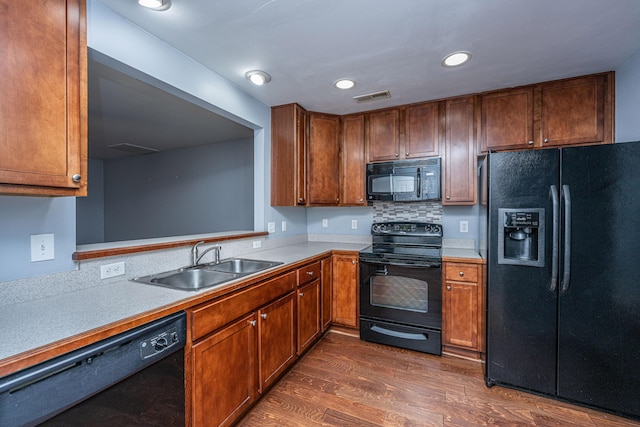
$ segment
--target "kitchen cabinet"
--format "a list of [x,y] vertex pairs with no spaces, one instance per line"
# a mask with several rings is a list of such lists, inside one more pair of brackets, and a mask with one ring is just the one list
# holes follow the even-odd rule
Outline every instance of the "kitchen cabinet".
[[193,362],[192,371],[193,378],[192,397],[193,405],[191,413],[193,426],[228,426],[233,424],[255,400],[257,389],[256,365],[257,357],[256,340],[257,318],[255,313],[251,313],[193,346],[192,353]]
[[323,333],[328,329],[332,321],[332,289],[333,279],[332,256],[321,260],[321,329]]
[[536,84],[516,88],[485,93],[481,95],[481,114],[479,146],[479,152],[505,150],[530,149],[575,145],[613,143],[613,98],[614,74],[611,72]]
[[258,391],[263,394],[294,361],[296,356],[294,294],[290,293],[279,300],[258,311],[258,337],[259,371],[260,382]]
[[440,153],[440,143],[444,138],[444,127],[445,129],[443,106],[443,102],[428,102],[409,106],[404,109],[404,157],[407,159],[425,157],[437,157]]
[[366,115],[366,136],[367,158],[368,162],[396,160],[401,158],[400,154],[401,150],[400,143],[400,109],[387,109],[371,112]]
[[366,185],[365,180],[366,170],[365,147],[365,118],[363,114],[342,116],[342,147],[341,156],[342,166],[341,183],[342,181],[341,205],[346,206],[363,206],[367,204],[366,199]]
[[446,122],[444,168],[444,195],[442,205],[474,205],[477,201],[477,183],[475,146],[476,142],[475,133],[476,96],[468,96],[445,100],[445,117]]
[[607,73],[546,83],[539,85],[541,109],[539,143],[540,147],[557,146],[562,146],[591,143],[613,143],[612,104],[612,87],[613,77],[612,73]]
[[300,355],[320,336],[321,330],[321,262],[317,261],[298,269],[297,310],[297,354]]
[[534,90],[533,85],[521,88],[493,92],[481,95],[481,135],[479,139],[479,152],[485,152],[489,149],[493,150],[510,149],[522,149],[535,148],[534,143]]
[[271,112],[272,116],[271,121],[272,126],[271,145],[271,206],[303,206],[307,204],[306,169],[306,120],[307,112],[297,104],[288,104],[280,106],[272,107]]
[[484,286],[483,273],[484,265],[479,263],[453,262],[443,262],[443,318],[442,333],[444,351],[475,358],[481,358],[484,351]]
[[359,274],[358,254],[357,253],[338,253],[333,255],[333,305],[332,309],[333,313],[333,323],[343,326],[357,328],[359,324],[358,309],[359,302],[358,295],[359,282],[358,280]]
[[45,2],[24,2],[0,0],[1,17],[0,36],[5,47],[0,65],[2,76],[0,80],[0,116],[3,120],[0,124],[0,194],[56,196],[83,196],[87,194],[87,65],[86,42],[86,5],[84,0],[53,0]]
[[340,117],[331,115],[309,112],[308,117],[309,136],[307,150],[307,179],[308,205],[338,205],[340,201],[340,132]]

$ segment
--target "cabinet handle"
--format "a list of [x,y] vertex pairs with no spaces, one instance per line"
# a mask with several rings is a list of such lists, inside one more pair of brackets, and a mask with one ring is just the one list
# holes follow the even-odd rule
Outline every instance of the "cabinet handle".
[[72,181],[77,183],[81,181],[81,175],[79,174],[74,174],[72,177]]
[[268,314],[265,313],[261,314],[262,319],[267,319],[267,315]]
[[314,272],[312,271],[308,271],[306,272],[309,276],[313,276],[314,274]]
[[305,202],[304,201],[304,198],[300,198],[297,200],[301,203]]
[[257,323],[255,320],[251,320],[250,322],[249,320],[249,324],[253,327],[255,327]]
[[364,201],[363,198],[360,198],[359,201],[360,202],[362,203]]
[[300,297],[304,297],[304,292],[300,292],[299,295]]
[[446,196],[446,199],[449,200],[450,200],[451,197],[450,196]]
[[447,290],[450,291],[451,290],[451,286],[449,285],[447,285]]
[[340,200],[339,198],[336,198],[336,199],[337,204]]
[[351,261],[353,266],[354,265],[356,264],[356,261],[354,260]]
[[532,140],[528,141],[529,146],[530,145],[533,145],[535,143],[533,142],[535,141]]
[[399,153],[395,153],[395,157],[399,157]]
[[544,141],[544,143],[547,143],[551,141],[547,138],[545,138]]
[[460,277],[464,277],[464,272],[460,271],[459,274]]
[[406,156],[410,156],[410,153],[408,152],[405,153]]

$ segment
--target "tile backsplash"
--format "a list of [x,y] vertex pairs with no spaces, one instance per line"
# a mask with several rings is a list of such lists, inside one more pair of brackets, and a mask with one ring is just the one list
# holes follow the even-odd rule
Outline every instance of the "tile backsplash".
[[374,202],[373,207],[374,211],[373,216],[373,222],[406,221],[431,222],[442,223],[443,217],[443,210],[441,202]]

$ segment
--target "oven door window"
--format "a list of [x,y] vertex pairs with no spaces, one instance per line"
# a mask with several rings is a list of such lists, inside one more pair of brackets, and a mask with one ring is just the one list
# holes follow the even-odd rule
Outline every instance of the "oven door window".
[[370,284],[371,289],[370,298],[370,303],[372,306],[424,313],[428,313],[428,282],[413,278],[394,276],[372,276]]

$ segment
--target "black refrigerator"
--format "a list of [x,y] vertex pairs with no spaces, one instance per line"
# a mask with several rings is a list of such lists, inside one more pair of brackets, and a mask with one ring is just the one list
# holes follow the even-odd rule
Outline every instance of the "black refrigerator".
[[525,390],[635,418],[640,418],[640,142],[512,152],[490,153],[487,160],[488,187],[487,324],[487,354],[485,376],[487,385],[501,385]]

